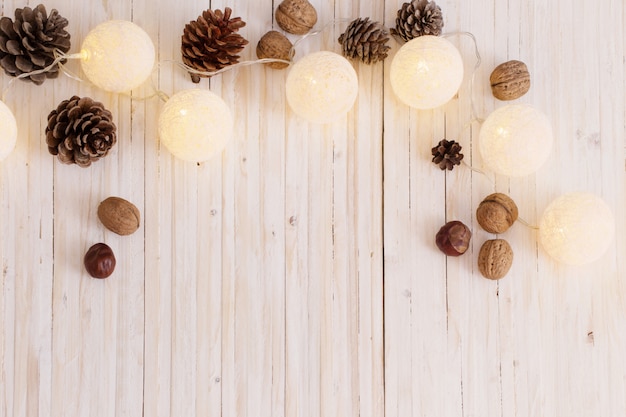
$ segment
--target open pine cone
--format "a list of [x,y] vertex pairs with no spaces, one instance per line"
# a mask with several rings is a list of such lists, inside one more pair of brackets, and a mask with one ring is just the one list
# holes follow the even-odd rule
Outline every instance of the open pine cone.
[[[185,64],[199,71],[212,72],[233,64],[237,63],[240,57],[238,54],[249,42],[236,32],[247,24],[239,17],[231,19],[232,10],[226,6],[223,13],[220,9],[213,11],[209,9],[203,12],[196,21],[192,21],[185,26],[182,38],[182,57]],[[190,73],[193,82],[198,83],[203,75]]]
[[[15,22],[8,17],[1,17],[0,22],[0,64],[7,75],[15,76],[43,69],[51,65],[55,59],[55,50],[57,49],[64,53],[70,50],[70,34],[64,29],[68,24],[68,20],[59,15],[57,10],[53,9],[48,17],[45,7],[41,4],[33,9],[29,7],[15,9]],[[57,78],[60,66],[56,65],[43,73],[34,74],[22,79],[29,80],[38,85],[42,84],[46,78]]]
[[75,163],[82,167],[88,167],[93,162],[107,155],[110,149],[116,142],[116,129],[111,112],[104,108],[103,104],[88,97],[81,98],[75,95],[68,100],[62,101],[57,108],[48,115],[48,124],[46,130],[46,142],[50,153],[57,156],[62,163],[69,164]]
[[396,24],[396,28],[391,30],[392,34],[401,38],[407,42],[412,39],[420,36],[427,35],[439,36],[444,24],[441,9],[434,1],[424,0],[413,0],[409,3],[404,3],[401,8],[397,13]]
[[369,18],[358,18],[350,23],[343,34],[339,37],[338,41],[342,46],[342,53],[345,57],[354,59],[358,58],[365,63],[369,64],[384,60],[387,56],[387,51],[391,48],[386,44],[389,39],[389,34],[383,25],[378,22],[370,21]]
[[432,148],[431,152],[433,156],[432,162],[438,165],[441,170],[452,170],[456,164],[459,166],[464,156],[461,152],[462,148],[461,145],[453,140],[449,141],[443,138],[438,144],[438,145]]

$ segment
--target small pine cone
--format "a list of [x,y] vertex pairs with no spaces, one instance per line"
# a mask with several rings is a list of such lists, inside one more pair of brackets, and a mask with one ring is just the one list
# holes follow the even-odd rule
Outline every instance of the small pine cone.
[[444,25],[441,9],[434,1],[424,0],[413,0],[409,3],[404,3],[401,8],[397,13],[396,24],[396,28],[391,30],[392,35],[398,36],[407,42],[412,39],[420,36],[427,35],[439,36]]
[[[190,67],[202,72],[213,72],[238,62],[240,57],[238,54],[249,42],[236,32],[246,24],[240,17],[230,18],[232,10],[226,6],[223,13],[220,9],[213,11],[209,9],[203,12],[196,21],[192,21],[185,26],[182,38],[182,45],[181,49],[183,62]],[[201,77],[208,76],[190,73],[193,82],[198,83]]]
[[338,40],[342,47],[342,53],[345,57],[353,59],[358,58],[366,64],[371,64],[385,59],[390,46],[386,45],[389,39],[389,34],[383,25],[377,22],[371,21],[367,18],[358,18],[350,23],[343,34],[339,38]]
[[445,139],[442,139],[437,146],[433,147],[431,152],[433,156],[432,162],[438,165],[442,171],[446,169],[452,170],[455,165],[460,165],[462,158],[463,160],[464,155],[460,153],[462,149],[461,145],[453,140],[449,141]]
[[75,163],[82,167],[87,167],[93,162],[107,155],[112,146],[116,144],[116,128],[110,111],[104,108],[103,104],[88,97],[74,96],[68,100],[62,101],[57,108],[48,115],[48,124],[46,128],[46,142],[50,153],[57,156],[62,163],[69,164]]
[[[68,20],[59,15],[57,10],[53,9],[48,17],[45,7],[41,4],[33,9],[29,7],[15,9],[15,22],[8,17],[1,17],[0,22],[0,64],[7,75],[15,76],[43,69],[51,65],[55,59],[55,49],[64,53],[70,50],[70,34],[64,29],[68,24]],[[46,78],[57,78],[60,66],[56,65],[45,72],[22,78],[38,85],[43,83]]]

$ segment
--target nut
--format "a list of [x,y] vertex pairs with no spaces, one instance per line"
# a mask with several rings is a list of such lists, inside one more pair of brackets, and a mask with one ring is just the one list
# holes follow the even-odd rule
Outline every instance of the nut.
[[501,193],[495,193],[486,197],[479,205],[477,209],[476,216],[479,224],[486,232],[497,234],[505,232],[518,219],[518,209],[514,201],[506,195]]
[[279,26],[288,33],[302,35],[310,31],[317,21],[317,14],[315,8],[306,0],[284,0],[278,7],[275,14],[276,20]]
[[140,222],[140,213],[137,207],[128,201],[118,197],[109,197],[100,203],[97,213],[98,217],[106,228],[120,235],[129,235],[133,233],[139,228]]
[[112,250],[109,246],[103,243],[97,243],[89,248],[84,257],[84,265],[88,273],[95,278],[108,278],[113,272],[116,265],[116,260]]
[[[261,38],[257,45],[256,50],[257,57],[261,59],[266,58],[283,59],[281,60],[291,61],[291,53],[293,46],[289,39],[281,33],[277,31],[269,31]],[[266,64],[273,69],[283,69],[285,68],[290,64],[278,62],[274,62]]]
[[506,101],[516,99],[527,93],[530,88],[530,75],[526,65],[522,61],[511,60],[497,66],[491,74],[490,79],[492,93],[497,99]]
[[513,260],[513,253],[512,249],[506,240],[500,239],[495,239],[493,240],[487,240],[481,247],[478,257],[478,266],[481,273],[485,278],[495,280],[503,278],[511,268]]
[[439,231],[436,236],[436,245],[443,253],[449,256],[459,256],[466,252],[469,246],[469,244],[472,234],[470,230],[466,225],[459,221],[452,221],[445,224]]

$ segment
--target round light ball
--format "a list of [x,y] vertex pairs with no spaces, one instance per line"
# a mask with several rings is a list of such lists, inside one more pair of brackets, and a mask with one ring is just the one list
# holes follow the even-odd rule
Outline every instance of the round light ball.
[[358,91],[358,82],[356,73],[350,62],[343,57],[333,52],[322,51],[307,55],[295,63],[288,74],[286,82],[286,89],[287,101],[294,112],[308,121],[316,123],[329,123],[335,121],[344,116],[353,107]]
[[152,41],[144,30],[130,21],[111,20],[100,24],[90,31],[83,42],[81,52],[81,66],[86,76],[92,83],[106,91],[118,93],[130,91],[143,83],[151,74],[155,60],[155,49]]
[[14,115],[4,102],[0,101],[0,161],[5,159],[13,150],[16,144],[17,138],[17,124]]
[[191,89],[178,92],[167,100],[160,113],[158,124],[159,134],[161,142],[175,157],[187,161],[202,162],[207,160],[217,153],[221,152],[233,135],[233,119],[230,109],[220,97],[210,91],[195,89]]
[[589,193],[570,193],[562,196],[553,201],[546,209],[540,221],[539,232],[540,241],[543,247],[550,256],[560,262],[571,265],[583,265],[596,261],[606,252],[612,243],[615,231],[615,222],[613,214],[610,208],[601,198]]
[[545,115],[531,106],[523,104],[512,104],[500,108],[491,113],[482,125],[479,136],[479,149],[485,165],[495,173],[511,177],[521,177],[534,173],[545,163],[549,156],[552,148],[553,138],[551,123]]
[[401,47],[393,58],[390,69],[390,79],[392,88],[397,97],[408,106],[418,109],[432,109],[444,105],[454,97],[462,83],[464,71],[462,59],[458,50],[449,40],[436,36],[427,35],[412,39]]

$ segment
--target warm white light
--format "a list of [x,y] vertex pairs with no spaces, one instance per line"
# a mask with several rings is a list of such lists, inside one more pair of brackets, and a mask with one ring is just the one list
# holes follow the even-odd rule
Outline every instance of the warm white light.
[[479,138],[479,149],[485,165],[498,174],[514,177],[526,176],[537,171],[549,157],[553,141],[552,128],[550,122],[544,114],[529,105],[515,104],[505,106],[496,110],[489,115],[481,127]]
[[445,104],[455,96],[463,80],[463,63],[458,49],[449,41],[440,37],[427,35],[412,39],[401,47],[393,58],[390,69],[390,79],[392,88],[399,99],[408,106],[419,109],[432,109]]
[[159,134],[161,142],[175,157],[188,161],[201,162],[210,159],[214,154],[221,152],[232,136],[233,130],[233,120],[230,109],[220,97],[207,90],[192,89],[179,92],[168,99],[161,111],[159,118]]
[[325,51],[308,54],[294,64],[287,77],[286,84],[286,93],[288,102],[291,108],[295,113],[311,122],[320,123],[327,123],[335,121],[344,116],[353,107],[358,91],[358,82],[356,73],[349,61],[336,53]]
[[17,139],[17,124],[14,116],[10,109],[6,106],[4,102],[0,101],[0,161],[5,159],[14,149]]
[[145,31],[135,24],[129,21],[111,20],[98,25],[88,33],[82,45],[81,56],[81,66],[88,79],[97,86],[109,92],[127,92],[140,85],[151,75],[155,60],[155,49],[151,39]]
[[539,232],[541,244],[549,255],[560,262],[572,265],[581,265],[590,263],[600,258],[607,250],[613,241],[615,229],[615,221],[611,210],[601,198],[589,193],[570,193],[562,196],[553,201],[546,209],[541,219]]

